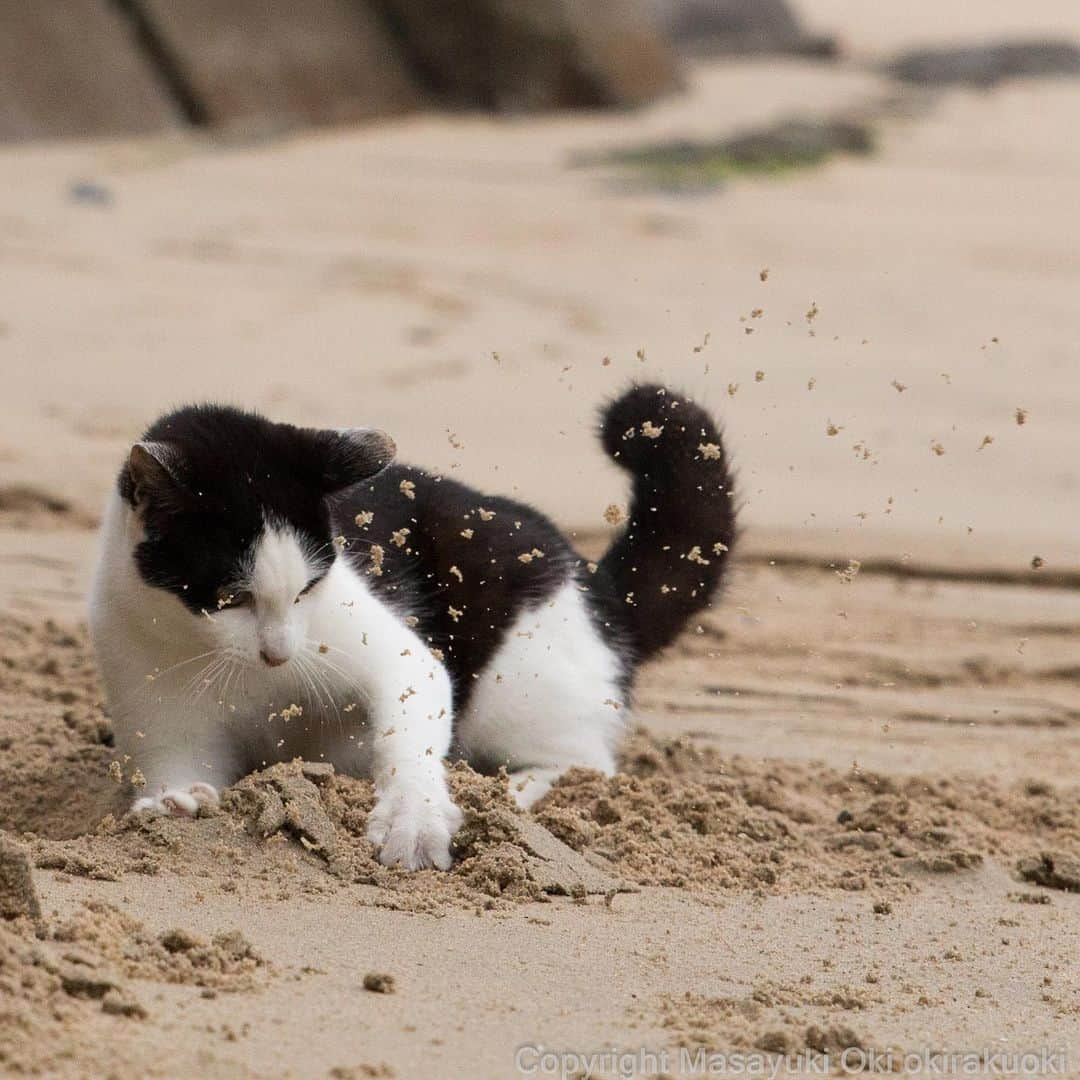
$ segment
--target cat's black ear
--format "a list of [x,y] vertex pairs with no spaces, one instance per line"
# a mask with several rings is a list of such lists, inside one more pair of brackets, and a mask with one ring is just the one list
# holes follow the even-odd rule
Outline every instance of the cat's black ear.
[[180,452],[168,443],[153,441],[134,443],[129,453],[124,479],[124,494],[134,506],[145,504],[148,500],[165,505],[178,501],[182,487],[180,476]]
[[378,429],[350,428],[323,433],[327,448],[325,473],[326,491],[330,493],[356,484],[377,474],[393,460],[396,453],[396,446],[393,439],[386,433]]

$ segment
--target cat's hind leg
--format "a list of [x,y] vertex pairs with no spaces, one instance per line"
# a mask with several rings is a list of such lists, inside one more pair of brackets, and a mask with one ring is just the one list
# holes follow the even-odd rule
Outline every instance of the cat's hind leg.
[[576,584],[571,581],[546,601],[521,613],[478,679],[458,728],[458,742],[469,760],[487,767],[505,766],[511,773],[510,792],[519,805],[527,807],[543,796],[561,773],[574,766],[593,768],[610,775],[615,769],[615,756],[626,721],[621,661],[592,617]]
[[570,768],[575,766],[593,768],[609,776],[615,771],[613,759],[610,763],[598,762],[591,764],[578,760],[559,766],[519,769],[509,774],[509,789],[511,796],[518,805],[526,810],[546,795],[556,781]]

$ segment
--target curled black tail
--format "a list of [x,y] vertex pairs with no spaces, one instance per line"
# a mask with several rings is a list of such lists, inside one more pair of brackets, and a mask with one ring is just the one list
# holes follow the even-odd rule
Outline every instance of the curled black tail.
[[600,561],[600,574],[614,589],[614,613],[627,638],[636,663],[649,657],[671,643],[692,615],[708,607],[721,581],[736,536],[736,512],[732,482],[720,432],[709,413],[674,390],[657,385],[635,385],[608,406],[602,414],[600,436],[607,454],[634,477],[627,527]]

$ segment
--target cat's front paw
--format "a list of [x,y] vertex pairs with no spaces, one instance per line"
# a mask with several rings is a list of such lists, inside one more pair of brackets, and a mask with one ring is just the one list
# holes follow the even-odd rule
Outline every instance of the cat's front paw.
[[402,786],[391,788],[382,793],[368,819],[367,838],[380,849],[379,858],[384,866],[399,866],[410,871],[431,867],[446,870],[451,866],[450,841],[462,822],[462,815],[445,790]]
[[152,796],[145,796],[137,799],[132,808],[133,812],[178,817],[196,817],[200,806],[219,807],[220,799],[217,789],[211,785],[201,782],[197,782],[182,788],[167,788]]

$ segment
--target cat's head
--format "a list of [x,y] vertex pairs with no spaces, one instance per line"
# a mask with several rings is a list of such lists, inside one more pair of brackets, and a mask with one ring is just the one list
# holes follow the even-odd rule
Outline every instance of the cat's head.
[[395,448],[390,436],[371,429],[320,430],[270,422],[263,417],[228,407],[196,405],[164,416],[132,447],[119,479],[119,491],[142,525],[132,556],[145,584],[172,594],[194,619],[202,620],[198,634],[252,662],[277,666],[291,659],[307,641],[307,598],[315,593],[337,556],[327,498],[375,475],[393,459]]

